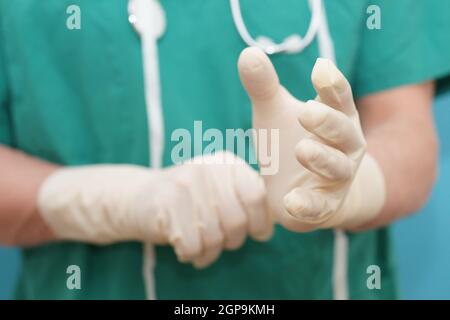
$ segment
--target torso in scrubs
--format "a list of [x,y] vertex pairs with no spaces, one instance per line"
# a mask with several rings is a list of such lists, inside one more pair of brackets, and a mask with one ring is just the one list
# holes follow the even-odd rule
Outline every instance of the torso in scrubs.
[[[130,163],[149,166],[149,143],[140,37],[128,23],[127,0],[24,0],[18,1],[0,0],[0,142],[40,158],[69,166],[104,163]],[[162,101],[165,133],[164,166],[171,166],[171,151],[176,142],[169,140],[174,129],[183,128],[193,131],[195,121],[201,119],[204,131],[209,128],[226,129],[252,127],[250,102],[239,81],[236,64],[239,53],[246,47],[235,28],[228,0],[199,0],[179,1],[161,0],[167,18],[167,30],[158,43]],[[224,252],[217,262],[203,271],[178,263],[171,247],[157,247],[153,274],[156,297],[160,299],[178,298],[183,299],[333,299],[335,290],[333,276],[336,266],[335,234],[332,229],[298,235],[277,226],[274,236],[269,242],[259,243],[248,240],[240,250]],[[449,60],[437,55],[430,59],[432,40],[424,36],[433,26],[424,30],[423,9],[413,1],[369,1],[380,6],[382,14],[381,30],[369,30],[366,25],[368,1],[341,0],[324,2],[328,24],[338,65],[351,82],[356,98],[392,87],[439,77],[450,71]],[[143,274],[143,249],[141,243],[133,242],[102,246],[71,242],[62,242],[22,250],[23,261],[16,297],[30,299],[54,298],[59,299],[144,299],[146,295]],[[346,284],[349,298],[396,298],[395,276],[388,228],[357,234],[347,234]],[[241,0],[242,14],[252,35],[266,35],[278,41],[293,33],[305,34],[311,17],[307,0]],[[316,40],[302,52],[294,55],[276,54],[273,59],[283,85],[299,98],[305,100],[315,96],[310,80],[310,72],[320,51]],[[81,30],[66,28],[67,6],[77,4],[81,10]],[[81,290],[69,290],[66,285],[69,265],[79,265],[81,272]],[[381,290],[367,287],[368,266],[379,265],[381,272]]]

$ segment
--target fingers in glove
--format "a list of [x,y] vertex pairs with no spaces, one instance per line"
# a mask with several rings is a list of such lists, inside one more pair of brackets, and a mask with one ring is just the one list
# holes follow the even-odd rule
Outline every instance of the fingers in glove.
[[194,259],[193,262],[194,267],[201,269],[206,267],[210,265],[219,258],[220,255],[222,251],[222,243],[218,244],[219,245],[205,247],[203,251],[200,255],[200,256]]
[[193,260],[193,265],[197,268],[203,268],[213,263],[219,256],[222,250],[224,241],[224,236],[220,224],[218,213],[215,208],[211,207],[207,202],[203,202],[197,205],[197,221],[198,219],[197,227],[198,227],[202,242],[202,251],[198,257]]
[[322,195],[319,191],[300,188],[295,188],[284,197],[284,204],[288,213],[299,220],[307,223],[316,224],[321,223],[329,218],[329,217],[333,211],[327,198]]
[[351,178],[352,174],[352,164],[350,159],[345,154],[338,150],[311,139],[303,139],[297,144],[295,152],[297,160],[307,169],[327,180],[339,182]]
[[258,102],[263,104],[266,102],[271,102],[277,95],[280,89],[279,79],[274,67],[267,55],[260,49],[255,47],[254,47],[251,47],[244,49],[240,55],[238,62],[238,68],[241,81],[253,102]]
[[317,224],[314,224],[308,223],[295,217],[288,213],[278,216],[277,218],[277,222],[285,228],[290,231],[295,232],[309,232],[314,230],[317,229]]
[[[163,213],[157,214],[165,218],[164,229],[166,230],[168,243],[172,246],[179,261],[182,262],[190,262],[202,252],[202,243],[200,233],[197,227],[197,220],[195,210],[196,210],[194,200],[191,195],[188,176],[185,171],[176,172],[177,168],[173,168],[172,174],[176,175],[177,179],[172,180],[161,188],[161,193],[158,200],[162,203],[160,207],[165,209]],[[182,212],[179,208],[183,208]]]
[[306,130],[320,138],[334,147],[345,153],[350,153],[366,146],[361,132],[356,127],[351,119],[341,112],[334,109],[322,103],[316,101],[310,100],[303,107],[299,113],[298,119],[300,123]]
[[239,248],[244,242],[247,234],[248,226],[248,220],[247,216],[235,194],[232,176],[232,166],[225,164],[221,164],[222,170],[215,168],[209,171],[210,179],[208,179],[211,183],[208,189],[215,194],[211,199],[218,202],[212,204],[213,208],[217,208],[221,225],[225,237],[224,248],[231,250]]
[[311,75],[311,79],[320,101],[338,110],[351,117],[357,117],[357,111],[355,106],[351,87],[348,81],[332,61],[322,58],[318,58],[315,64]]
[[194,222],[190,214],[181,214],[169,207],[168,212],[170,227],[169,243],[174,247],[175,254],[180,262],[190,262],[202,253],[202,247],[200,233]]
[[242,208],[246,212],[248,219],[248,226],[250,235],[256,240],[261,241],[267,240],[272,236],[273,230],[273,221],[266,203],[266,191],[263,179],[258,173],[246,164],[244,160],[240,160],[233,168],[233,178],[235,182],[236,194],[241,203]]

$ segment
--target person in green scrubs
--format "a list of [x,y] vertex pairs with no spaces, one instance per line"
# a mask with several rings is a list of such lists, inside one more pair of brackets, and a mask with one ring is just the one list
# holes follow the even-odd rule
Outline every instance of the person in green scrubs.
[[[106,245],[69,241],[56,241],[37,211],[36,200],[40,185],[58,166],[77,166],[99,164],[128,164],[150,166],[152,145],[147,118],[148,94],[146,83],[152,70],[147,71],[143,38],[130,23],[128,0],[15,1],[0,0],[0,212],[0,240],[2,244],[22,247],[22,266],[15,297],[19,299],[143,299],[149,296],[143,274],[151,273],[154,295],[159,299],[397,299],[394,254],[392,250],[388,224],[415,211],[425,202],[435,177],[437,147],[431,109],[433,97],[447,88],[446,78],[450,73],[450,43],[446,40],[449,26],[444,15],[450,8],[446,1],[370,1],[360,0],[324,1],[325,13],[333,59],[351,84],[370,153],[378,162],[384,173],[386,182],[386,201],[382,216],[359,232],[344,232],[345,242],[331,229],[302,233],[289,231],[276,224],[272,238],[266,242],[246,241],[239,249],[226,251],[209,267],[200,269],[178,261],[172,246],[156,246],[153,270],[146,264],[143,243],[124,241]],[[171,151],[177,143],[169,138],[176,129],[183,128],[194,134],[194,122],[201,119],[204,129],[251,128],[251,103],[239,80],[236,64],[240,53],[247,46],[236,29],[228,1],[163,1],[159,2],[165,13],[166,29],[157,41],[158,61],[165,142],[162,157],[163,167],[173,166]],[[312,18],[307,0],[242,0],[241,11],[249,32],[254,35],[265,34],[279,43],[291,33],[305,34]],[[324,54],[319,39],[314,39],[302,52],[295,54],[276,53],[271,58],[282,84],[297,98],[304,101],[316,97],[310,75],[316,59]],[[81,271],[81,290],[67,288],[68,266],[77,265]],[[80,8],[80,29],[67,28],[67,8],[74,4]],[[375,266],[379,267],[381,284],[375,287],[368,285]],[[380,25],[372,29],[368,19],[375,19],[376,9],[380,12]]]

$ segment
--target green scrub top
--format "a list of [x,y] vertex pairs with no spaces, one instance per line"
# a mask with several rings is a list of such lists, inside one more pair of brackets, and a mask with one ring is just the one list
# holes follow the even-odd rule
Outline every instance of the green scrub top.
[[[65,165],[79,165],[105,163],[127,163],[149,165],[149,146],[140,39],[128,23],[127,0],[24,0],[18,1],[0,0],[0,142],[34,156]],[[193,131],[195,120],[202,120],[204,129],[251,128],[251,110],[249,100],[239,82],[236,65],[238,55],[245,46],[234,26],[228,0],[198,0],[180,1],[162,0],[168,24],[166,32],[159,42],[160,66],[165,133],[164,166],[171,165],[171,150],[176,143],[169,140],[174,129],[183,128]],[[448,23],[442,15],[449,10],[449,1],[370,0],[324,1],[338,66],[351,82],[356,98],[397,86],[445,77],[450,71],[450,43],[443,38],[449,34],[442,29]],[[249,240],[239,250],[226,252],[210,267],[200,271],[189,265],[178,263],[171,247],[157,247],[155,277],[157,298],[218,299],[244,298],[263,299],[333,299],[332,279],[334,235],[332,229],[298,235],[277,226],[274,236],[269,242],[259,243]],[[102,246],[71,242],[62,242],[22,250],[23,262],[16,297],[30,299],[54,298],[59,299],[144,299],[145,291],[142,270],[143,261],[142,244],[133,242]],[[348,234],[348,285],[350,298],[364,299],[396,298],[394,263],[388,228],[358,234]],[[242,0],[242,13],[251,34],[269,36],[279,42],[292,33],[306,34],[310,19],[310,11],[306,0]],[[316,40],[300,54],[290,55],[280,54],[272,57],[283,84],[298,98],[305,100],[315,96],[310,80],[310,72],[319,53]],[[66,29],[67,6],[77,4],[81,10],[81,30]],[[370,30],[366,25],[368,4],[377,4],[381,11],[381,29]],[[69,290],[66,285],[69,265],[78,265],[81,270],[81,290]],[[381,289],[368,289],[368,268],[371,264],[379,266],[381,271]]]

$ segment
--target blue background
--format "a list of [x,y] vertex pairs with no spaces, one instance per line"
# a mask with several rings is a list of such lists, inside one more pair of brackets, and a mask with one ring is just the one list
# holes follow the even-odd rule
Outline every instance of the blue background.
[[[450,203],[449,199],[450,175],[450,94],[438,99],[435,105],[435,118],[440,139],[441,149],[439,168],[439,176],[428,204],[417,214],[398,222],[394,227],[394,236],[396,253],[398,262],[401,297],[405,299],[450,299]],[[0,249],[0,299],[10,299],[20,264],[20,255],[16,249]]]
[[425,207],[417,214],[398,222],[394,228],[397,259],[399,263],[399,274],[402,297],[409,299],[450,299],[450,191],[450,93],[437,100],[434,108],[436,124],[440,140],[440,152],[439,175],[430,199]]

